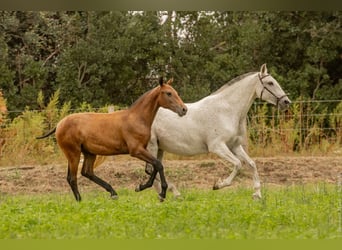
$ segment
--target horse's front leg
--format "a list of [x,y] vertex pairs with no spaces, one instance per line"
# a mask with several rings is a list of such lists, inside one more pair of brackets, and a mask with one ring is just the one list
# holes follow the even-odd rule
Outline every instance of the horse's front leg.
[[227,186],[230,186],[233,180],[237,174],[242,165],[241,161],[232,153],[226,145],[225,143],[218,143],[220,144],[210,145],[209,148],[209,152],[211,152],[216,154],[221,158],[233,164],[234,168],[232,172],[229,176],[229,177],[223,180],[220,179],[214,184],[213,189],[215,190],[220,189]]
[[253,170],[253,177],[254,187],[255,193],[254,191],[253,198],[255,199],[259,199],[262,197],[261,194],[261,187],[259,175],[257,170],[255,162],[250,158],[241,145],[239,146],[233,150],[237,157],[241,160],[247,163],[249,167]]
[[148,180],[145,184],[140,184],[136,187],[135,191],[139,192],[143,190],[152,186],[157,174],[158,173],[159,173],[161,185],[161,192],[159,193],[159,197],[160,201],[164,201],[166,197],[166,191],[168,186],[164,173],[164,169],[162,164],[159,160],[154,157],[145,149],[141,149],[134,152],[131,152],[131,156],[138,158],[152,165],[153,166],[153,170]]

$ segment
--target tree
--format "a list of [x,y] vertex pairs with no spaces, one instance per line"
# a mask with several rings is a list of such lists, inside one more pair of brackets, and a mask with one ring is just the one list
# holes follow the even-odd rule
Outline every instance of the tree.
[[[341,16],[340,12],[272,12],[267,14],[267,18],[269,29],[273,35],[270,41],[269,51],[271,63],[277,66],[278,74],[283,75],[284,83],[294,97],[302,96],[306,98],[319,99],[324,99],[339,98],[342,96],[340,79],[342,74],[341,67],[336,66],[341,64],[341,46],[342,42],[341,29]],[[333,73],[334,76],[330,77]]]
[[61,89],[62,95],[69,99],[72,98],[73,106],[85,101],[90,102],[98,106],[107,103],[120,103],[127,104],[131,103],[144,92],[151,87],[150,82],[150,77],[151,73],[156,72],[160,73],[159,57],[163,57],[163,37],[160,31],[159,20],[155,14],[150,12],[141,14],[126,12],[91,12],[89,14],[88,31],[87,36],[79,40],[75,46],[70,47],[65,50],[61,58],[60,70],[57,76],[57,81]]
[[317,12],[299,11],[295,12],[253,11],[222,12],[214,11],[143,11],[139,12],[125,11],[96,11],[67,11],[59,12],[1,11],[0,16],[0,85],[7,99],[8,109],[13,110],[22,110],[27,106],[33,109],[39,108],[36,101],[39,90],[43,91],[46,103],[58,88],[61,92],[61,102],[71,101],[74,108],[85,102],[97,107],[110,103],[125,105],[129,105],[140,95],[152,87],[158,76],[174,77],[175,86],[185,101],[195,101],[209,94],[231,79],[246,72],[258,70],[262,63],[267,63],[271,73],[276,76],[284,89],[291,93],[291,99],[301,98],[320,99],[338,99],[342,96],[341,31],[341,12]]

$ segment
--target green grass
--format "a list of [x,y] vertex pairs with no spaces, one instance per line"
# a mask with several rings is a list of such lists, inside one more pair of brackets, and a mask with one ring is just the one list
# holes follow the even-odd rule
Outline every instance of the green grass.
[[341,203],[342,195],[337,185],[320,184],[307,186],[295,186],[276,188],[266,186],[263,190],[263,199],[257,202],[251,199],[251,190],[246,188],[226,189],[217,191],[207,190],[182,190],[183,198],[178,200],[173,199],[170,194],[166,201],[161,204],[158,200],[156,194],[152,189],[138,193],[130,190],[117,190],[120,196],[119,200],[111,200],[106,192],[83,193],[83,201],[79,203],[75,202],[72,194],[20,195],[13,196],[5,195],[0,195],[0,239],[96,239],[198,239],[319,239],[342,238],[341,227]]

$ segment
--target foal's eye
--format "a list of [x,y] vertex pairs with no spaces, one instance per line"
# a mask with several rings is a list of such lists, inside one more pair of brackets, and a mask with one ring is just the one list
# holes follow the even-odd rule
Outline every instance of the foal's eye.
[[172,95],[172,93],[170,92],[166,92],[166,95],[169,97],[173,96]]

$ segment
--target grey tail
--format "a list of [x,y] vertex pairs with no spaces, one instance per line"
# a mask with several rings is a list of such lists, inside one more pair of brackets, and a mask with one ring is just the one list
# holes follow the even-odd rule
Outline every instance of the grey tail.
[[55,133],[56,129],[56,127],[52,129],[52,130],[45,134],[41,136],[35,138],[38,139],[42,139],[47,137],[54,133]]

